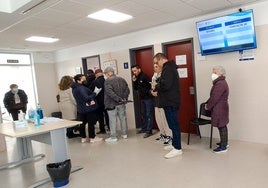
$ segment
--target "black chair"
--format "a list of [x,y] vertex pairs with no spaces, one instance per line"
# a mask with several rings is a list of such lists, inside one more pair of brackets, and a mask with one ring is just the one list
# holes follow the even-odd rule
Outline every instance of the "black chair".
[[190,129],[191,125],[197,127],[197,135],[199,135],[201,139],[201,134],[200,131],[199,126],[204,125],[211,125],[210,142],[210,149],[212,146],[212,140],[213,128],[211,124],[211,111],[205,109],[205,103],[202,103],[200,106],[199,114],[198,118],[193,118],[195,119],[190,120],[188,130],[188,144],[189,146],[190,138]]

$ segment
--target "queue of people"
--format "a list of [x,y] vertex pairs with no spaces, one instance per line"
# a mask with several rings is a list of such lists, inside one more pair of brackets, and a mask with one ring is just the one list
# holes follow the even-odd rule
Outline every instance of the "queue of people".
[[[127,129],[128,131],[126,112],[126,106],[130,92],[128,85],[125,79],[115,75],[113,67],[106,67],[104,71],[100,69],[96,69],[93,76],[92,70],[88,70],[88,75],[78,74],[73,77],[69,76],[63,76],[60,81],[59,86],[59,92],[57,97],[62,114],[62,118],[69,120],[79,120],[83,122],[79,127],[79,134],[82,143],[89,142],[93,143],[103,141],[102,137],[96,136],[96,134],[106,134],[109,129],[110,135],[104,142],[118,142],[117,127],[117,119],[120,119],[121,136],[124,140],[128,138]],[[180,124],[178,120],[178,113],[181,101],[180,92],[179,75],[177,71],[177,64],[173,61],[169,61],[163,53],[158,53],[153,57],[154,73],[152,79],[142,71],[140,65],[133,65],[131,68],[132,74],[133,89],[137,91],[141,105],[141,116],[142,124],[141,128],[137,133],[144,133],[144,139],[153,135],[153,113],[155,113],[156,121],[161,134],[155,140],[159,141],[162,140],[165,146],[164,149],[170,150],[164,157],[168,159],[178,156],[182,154],[181,135]],[[228,101],[229,89],[225,77],[225,69],[221,66],[217,66],[212,69],[212,79],[213,85],[210,92],[210,96],[206,103],[205,108],[211,111],[212,125],[218,128],[220,136],[220,141],[217,148],[213,150],[216,153],[226,152],[228,148],[228,132],[227,125],[229,121],[229,110]],[[28,100],[26,93],[23,90],[19,89],[17,84],[10,84],[10,90],[5,95],[4,100],[4,104],[7,110],[11,115],[14,121],[18,119],[18,114],[20,110],[26,113]],[[99,122],[99,132],[95,133],[95,124]],[[66,131],[72,134],[73,129]]]

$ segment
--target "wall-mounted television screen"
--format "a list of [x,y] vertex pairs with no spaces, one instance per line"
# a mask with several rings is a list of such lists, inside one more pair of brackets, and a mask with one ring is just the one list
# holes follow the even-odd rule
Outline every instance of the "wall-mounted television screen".
[[247,10],[239,12],[230,14],[223,16],[201,21],[196,22],[197,29],[199,40],[201,52],[202,55],[207,55],[221,53],[251,49],[257,48],[256,36],[255,32],[254,21],[253,10]]

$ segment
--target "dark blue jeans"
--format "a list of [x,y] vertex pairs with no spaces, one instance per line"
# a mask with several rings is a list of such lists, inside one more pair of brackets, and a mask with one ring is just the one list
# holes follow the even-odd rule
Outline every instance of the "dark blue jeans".
[[180,109],[173,107],[164,107],[164,109],[166,117],[169,127],[172,131],[173,137],[172,144],[174,148],[180,150],[181,148],[181,136],[180,125],[178,119],[178,110]]
[[142,107],[141,105],[142,124],[142,130],[146,132],[147,133],[152,133],[153,123],[153,112],[154,108],[153,99],[142,99],[141,102]]

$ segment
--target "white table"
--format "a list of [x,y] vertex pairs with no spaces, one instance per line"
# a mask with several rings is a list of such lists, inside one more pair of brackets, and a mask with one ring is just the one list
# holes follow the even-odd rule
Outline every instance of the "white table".
[[[66,132],[66,128],[74,126],[83,123],[79,121],[60,120],[56,122],[45,123],[44,125],[36,126],[32,123],[30,123],[26,126],[22,128],[16,128],[13,126],[13,122],[5,123],[0,124],[0,134],[10,137],[17,138],[17,145],[19,152],[19,160],[17,161],[8,163],[0,166],[0,170],[2,169],[14,167],[24,163],[28,162],[45,157],[44,154],[33,155],[31,140],[33,140],[44,143],[49,144],[52,146],[55,162],[62,162],[68,159],[68,154],[67,139],[65,134]],[[76,171],[82,169],[80,166],[79,168],[73,170],[71,171]],[[39,182],[35,187],[41,185]],[[44,185],[44,179],[42,182]],[[47,180],[50,181],[49,177]]]

